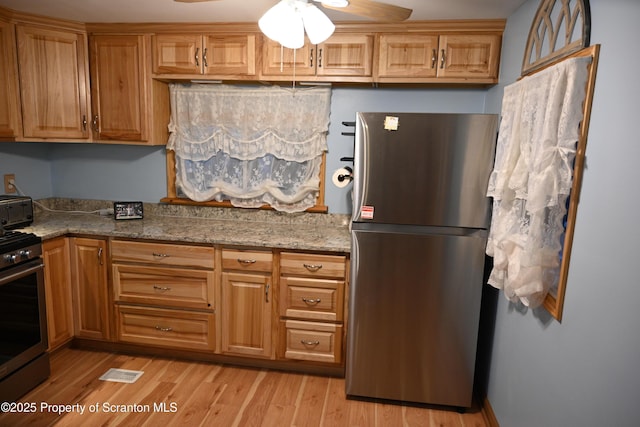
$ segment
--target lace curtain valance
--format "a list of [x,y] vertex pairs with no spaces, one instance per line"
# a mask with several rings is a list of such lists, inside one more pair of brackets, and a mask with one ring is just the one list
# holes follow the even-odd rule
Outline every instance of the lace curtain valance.
[[277,209],[290,212],[301,211],[313,206],[319,190],[319,178],[322,155],[327,148],[326,141],[329,123],[331,88],[288,89],[277,87],[244,88],[221,85],[192,85],[170,84],[171,107],[170,136],[167,148],[175,151],[176,159],[176,185],[183,194],[195,201],[230,200],[233,205],[241,207],[258,207],[266,203]]
[[486,253],[494,258],[494,266],[489,280],[490,284],[505,291],[505,296],[512,301],[520,301],[528,306],[535,307],[541,304],[550,288],[557,282],[562,248],[563,218],[567,212],[566,203],[572,186],[573,164],[583,110],[590,57],[568,59],[534,75],[527,77],[505,88],[495,164],[487,194],[494,199],[492,223]]

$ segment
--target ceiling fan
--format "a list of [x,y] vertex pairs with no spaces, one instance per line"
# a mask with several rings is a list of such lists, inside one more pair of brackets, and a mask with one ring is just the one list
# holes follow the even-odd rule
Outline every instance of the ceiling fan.
[[[403,21],[409,18],[413,10],[372,0],[309,0],[308,3],[314,2],[318,3],[323,7],[327,9],[331,9],[358,16],[372,19],[378,21]],[[219,1],[217,0],[173,0],[177,2],[190,3],[210,1]]]

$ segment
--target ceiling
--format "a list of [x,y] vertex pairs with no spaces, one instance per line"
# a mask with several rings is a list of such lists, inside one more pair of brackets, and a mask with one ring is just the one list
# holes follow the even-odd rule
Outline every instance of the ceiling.
[[[87,23],[164,22],[256,22],[265,12],[279,0],[223,0],[194,3],[179,3],[172,0],[0,0],[0,6],[17,11]],[[506,18],[528,0],[378,0],[414,10],[409,20],[472,19],[483,19]],[[366,20],[341,12],[327,11],[327,15],[335,22]]]

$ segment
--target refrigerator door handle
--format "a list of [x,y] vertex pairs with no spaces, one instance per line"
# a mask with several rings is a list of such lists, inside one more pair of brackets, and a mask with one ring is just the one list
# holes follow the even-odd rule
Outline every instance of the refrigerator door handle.
[[367,192],[366,184],[369,180],[369,176],[364,166],[365,160],[368,156],[369,144],[368,137],[369,139],[368,125],[360,113],[356,113],[356,127],[355,134],[356,142],[354,150],[353,185],[352,206],[353,204],[352,215],[352,221],[359,221],[361,209],[364,203],[364,199]]

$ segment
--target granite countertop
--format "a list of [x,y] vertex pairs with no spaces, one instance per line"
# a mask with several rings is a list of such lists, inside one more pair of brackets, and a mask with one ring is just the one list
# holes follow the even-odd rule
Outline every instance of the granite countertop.
[[[232,209],[220,211],[207,211],[192,207],[166,207],[145,204],[145,212],[144,219],[127,220],[116,220],[111,216],[102,216],[96,213],[74,213],[66,206],[66,211],[53,211],[36,210],[34,223],[21,231],[32,232],[44,240],[68,234],[89,235],[138,239],[161,240],[174,242],[215,244],[239,246],[336,252],[350,253],[350,236],[347,219],[345,215],[329,216],[325,214],[291,214],[252,212],[239,214]],[[95,209],[102,209],[101,207],[89,206]]]

